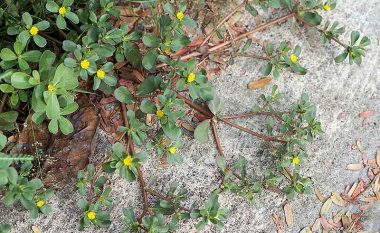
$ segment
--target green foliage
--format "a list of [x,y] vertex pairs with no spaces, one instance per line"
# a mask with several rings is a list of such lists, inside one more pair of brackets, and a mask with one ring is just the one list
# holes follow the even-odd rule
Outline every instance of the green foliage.
[[[76,188],[83,197],[78,203],[83,215],[77,227],[81,230],[91,225],[107,228],[111,224],[109,210],[112,205],[107,178],[102,172],[111,173],[116,172],[130,182],[138,180],[141,164],[149,158],[146,149],[154,148],[156,153],[172,165],[183,162],[184,157],[180,153],[183,144],[181,123],[187,120],[192,111],[186,111],[184,98],[180,92],[188,95],[187,105],[199,103],[211,112],[195,128],[194,137],[201,142],[209,142],[210,123],[216,123],[222,119],[223,101],[217,97],[204,69],[198,66],[195,58],[184,60],[173,55],[190,44],[189,29],[194,29],[196,23],[190,17],[187,1],[128,1],[124,3],[133,8],[139,4],[151,9],[152,28],[145,27],[145,21],[132,28],[122,21],[117,1],[105,0],[87,2],[70,0],[52,1],[34,1],[32,8],[29,1],[7,1],[0,6],[0,36],[5,39],[0,42],[0,90],[7,99],[7,109],[0,114],[0,150],[11,146],[6,139],[23,118],[17,112],[30,112],[34,123],[47,122],[49,131],[55,135],[60,132],[67,136],[75,130],[69,116],[80,107],[76,102],[76,93],[89,86],[97,96],[112,95],[121,103],[135,106],[126,112],[127,124],[119,127],[119,131],[133,140],[127,144],[137,144],[139,153],[131,152],[120,143],[114,143],[110,156],[101,164],[88,166],[86,171],[79,171]],[[305,94],[285,112],[276,111],[275,107],[283,96],[274,85],[270,96],[261,95],[263,104],[252,109],[256,113],[267,112],[265,128],[268,136],[282,141],[264,153],[276,164],[272,171],[266,171],[263,177],[255,177],[248,173],[248,161],[241,157],[230,166],[224,157],[217,157],[216,161],[223,178],[221,185],[200,209],[188,209],[181,206],[188,190],[179,188],[176,183],[171,186],[167,196],[159,196],[150,214],[145,213],[137,219],[131,207],[124,210],[126,232],[138,232],[142,230],[150,232],[174,232],[178,227],[180,222],[191,217],[199,219],[197,229],[202,229],[210,222],[218,228],[222,227],[229,211],[219,206],[218,197],[221,192],[228,191],[242,196],[253,202],[256,193],[267,188],[280,188],[290,199],[297,193],[311,193],[312,179],[301,176],[301,167],[307,159],[306,145],[321,131],[321,126],[315,117],[315,108]],[[350,64],[361,64],[366,48],[370,43],[369,38],[355,31],[351,33],[351,41],[347,45],[338,39],[346,31],[339,23],[326,21],[323,28],[318,28],[324,21],[319,11],[332,11],[336,5],[332,0],[260,0],[252,2],[244,1],[244,8],[255,18],[259,13],[257,6],[266,11],[271,7],[288,11],[301,23],[320,33],[322,43],[335,42],[343,47],[344,51],[334,59],[342,63],[348,56]],[[19,203],[29,211],[32,217],[37,217],[39,212],[46,214],[52,210],[46,201],[53,193],[42,188],[42,181],[30,174],[33,156],[7,155],[0,153],[0,187],[6,189],[2,200],[7,206]],[[301,65],[301,46],[292,46],[290,42],[284,41],[277,45],[269,42],[264,46],[266,63],[262,69],[263,76],[273,75],[277,79],[285,69],[304,76],[306,68]],[[125,84],[123,74],[131,70],[138,70],[145,78],[136,86]],[[238,52],[246,52],[253,43],[248,39]],[[148,116],[153,118],[157,124],[144,123]],[[6,232],[8,227],[1,224],[0,232]]]
[[210,197],[208,201],[198,210],[193,210],[190,214],[192,218],[200,218],[201,220],[196,226],[197,230],[202,230],[208,223],[212,223],[213,224],[219,229],[223,228],[225,222],[229,213],[228,209],[224,208],[221,208],[219,203],[218,202],[218,197],[219,197],[217,192],[213,192]]
[[197,126],[194,132],[194,138],[200,142],[205,143],[209,141],[209,137],[208,132],[209,132],[210,120],[205,120]]
[[336,57],[335,60],[338,63],[343,62],[348,56],[349,60],[350,65],[351,64],[355,63],[359,66],[362,62],[362,58],[364,55],[366,46],[370,45],[370,39],[366,36],[362,37],[360,41],[359,42],[360,34],[358,31],[353,31],[351,34],[351,39],[350,44],[345,46],[345,48],[344,52]]
[[[15,156],[9,156],[2,153],[0,155],[0,189],[5,187],[6,192],[5,193],[1,200],[4,205],[8,206],[12,206],[19,203],[27,210],[28,210],[31,218],[37,218],[39,212],[45,214],[49,214],[52,208],[48,205],[47,201],[53,194],[52,190],[43,190],[42,184],[41,180],[37,178],[29,180],[28,178],[32,165],[29,157],[20,158]],[[15,169],[12,165],[14,161],[18,161],[21,165],[19,171]]]
[[293,50],[289,45],[289,43],[285,42],[281,42],[277,52],[274,48],[273,43],[269,42],[265,48],[266,53],[270,61],[262,68],[262,75],[267,76],[271,74],[277,79],[280,75],[280,71],[286,68],[290,68],[294,72],[298,74],[302,75],[306,74],[306,69],[299,64],[299,57],[301,53],[301,48],[297,45]]
[[135,114],[136,113],[130,110],[127,112],[127,116],[129,123],[129,128],[121,126],[119,127],[119,131],[122,132],[127,132],[127,133],[137,145],[142,145],[145,140],[147,137],[146,130],[147,132],[147,126],[136,118]]
[[64,0],[61,6],[54,2],[56,1],[48,0],[46,4],[46,8],[49,12],[54,13],[58,13],[56,20],[56,24],[59,29],[66,29],[67,27],[66,19],[70,20],[73,24],[77,24],[79,23],[79,19],[77,15],[73,12],[71,12],[71,7],[74,2],[74,0]]
[[109,212],[100,210],[101,205],[97,204],[89,204],[86,200],[82,199],[78,201],[78,205],[81,210],[83,214],[83,216],[80,220],[78,227],[79,230],[83,230],[87,227],[92,224],[99,227],[106,228],[111,224]]
[[17,39],[18,40],[25,46],[27,45],[30,39],[32,39],[35,44],[39,47],[45,47],[47,43],[46,39],[40,35],[42,31],[47,29],[51,26],[49,22],[44,20],[34,24],[32,16],[28,12],[24,12],[22,16],[22,20],[23,24],[22,26],[18,25],[13,25],[16,27],[9,27],[7,31],[10,35],[18,34]]
[[254,202],[254,198],[255,194],[261,191],[261,183],[258,179],[251,177],[247,175],[247,169],[248,161],[243,157],[239,158],[230,168],[227,167],[226,162],[224,158],[219,156],[217,159],[218,166],[224,176],[223,181],[223,190],[227,191],[227,190],[237,194],[245,198],[252,203]]
[[148,156],[146,152],[142,152],[132,155],[128,154],[124,149],[122,144],[120,143],[115,143],[112,148],[112,156],[110,161],[104,165],[107,169],[107,171],[111,171],[118,170],[120,176],[126,179],[131,182],[131,181],[135,181],[137,176],[137,168],[140,167],[141,163],[147,160]]
[[112,199],[110,198],[111,188],[107,184],[107,178],[104,176],[100,176],[99,170],[92,164],[89,164],[86,171],[79,171],[77,176],[78,180],[75,187],[83,197],[88,197],[85,199],[83,198],[78,201],[78,206],[82,212],[82,217],[78,224],[78,229],[82,230],[92,224],[101,227],[106,228],[111,224],[110,217],[110,213],[106,210],[112,207]]
[[18,112],[14,111],[8,111],[10,112],[6,112],[0,113],[0,130],[9,131],[13,130],[15,128],[14,124],[18,116]]
[[11,228],[11,225],[7,224],[0,224],[0,233],[6,233],[10,232]]

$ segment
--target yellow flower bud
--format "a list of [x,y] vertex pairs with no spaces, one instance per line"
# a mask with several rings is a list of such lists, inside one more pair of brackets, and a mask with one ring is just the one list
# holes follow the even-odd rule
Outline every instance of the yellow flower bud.
[[80,64],[82,69],[88,69],[90,65],[90,62],[89,61],[85,59],[86,60],[82,60]]
[[105,73],[102,69],[98,69],[100,70],[97,70],[97,76],[99,79],[103,79],[105,77]]
[[292,63],[296,63],[298,61],[298,57],[296,55],[292,54],[291,53],[290,60]]
[[59,8],[58,12],[61,16],[65,16],[66,12],[67,12],[66,8],[62,6],[62,7]]
[[88,219],[93,220],[96,218],[96,213],[92,211],[89,211],[87,214]]
[[300,160],[298,156],[297,156],[295,157],[294,157],[292,162],[294,162],[292,163],[296,165],[300,163]]
[[50,84],[48,86],[48,91],[51,92],[55,92],[56,91],[56,87],[54,85]]
[[190,83],[191,83],[195,80],[196,76],[194,73],[190,73],[187,78],[187,82]]
[[164,51],[166,55],[170,55],[171,49],[170,51],[170,47],[166,47]]
[[33,36],[37,35],[39,30],[36,26],[32,26],[29,31],[32,36]]
[[132,164],[133,160],[132,156],[128,155],[123,161],[124,165],[128,167],[130,167]]
[[325,3],[323,7],[325,11],[330,11],[331,9],[331,5],[327,3]]
[[180,13],[179,11],[176,15],[177,19],[182,20],[184,17],[184,13],[180,11]]
[[177,150],[178,149],[174,146],[170,146],[172,147],[169,147],[168,152],[171,154],[175,154]]
[[41,200],[36,203],[36,204],[38,208],[40,208],[45,205],[45,202],[42,200]]
[[162,119],[164,117],[165,113],[161,110],[157,110],[156,113],[156,115],[158,119]]

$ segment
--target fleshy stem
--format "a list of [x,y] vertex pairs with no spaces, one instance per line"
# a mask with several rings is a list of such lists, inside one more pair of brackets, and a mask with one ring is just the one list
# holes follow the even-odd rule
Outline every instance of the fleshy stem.
[[[273,20],[265,24],[263,24],[250,31],[249,31],[238,36],[232,40],[229,40],[222,43],[214,46],[209,49],[207,53],[211,53],[229,45],[236,41],[240,40],[249,36],[257,32],[265,30],[265,29],[283,21],[295,16],[296,14],[295,12],[291,12],[283,16]],[[198,51],[180,57],[180,60],[185,61],[194,57],[204,56],[204,53],[202,53]],[[168,64],[162,63],[157,66],[157,68],[163,67],[167,65]]]
[[[174,205],[173,200],[172,202],[171,198],[167,197],[156,191],[149,188],[145,188],[146,192],[148,192],[148,193],[161,199],[167,201],[172,204]],[[191,212],[191,209],[181,206],[177,207],[181,210],[189,212]]]
[[261,56],[253,54],[245,53],[239,53],[223,52],[213,52],[209,54],[211,55],[218,56],[222,56],[239,57],[244,57],[253,58],[261,60],[265,60],[267,61],[271,59],[269,57]]
[[[322,34],[326,35],[326,31],[321,29],[316,26],[312,24],[311,24],[305,20],[297,14],[294,15],[294,16],[297,20],[301,22],[305,25],[309,27],[315,28],[316,30]],[[347,45],[340,41],[338,38],[334,37],[328,37],[330,38],[341,46],[345,48],[346,46],[347,48]]]
[[[216,120],[212,118],[211,123],[212,131],[214,139],[218,152],[221,157],[225,157],[224,154],[222,146],[220,142],[220,141],[216,126]],[[232,170],[230,165],[226,165],[226,170],[228,170],[232,172],[232,173],[237,179],[242,180],[244,179],[238,174],[234,171]],[[282,193],[280,189],[276,187],[267,187],[266,190],[277,193]],[[265,185],[262,181],[261,184],[264,188],[265,186]],[[223,185],[223,178],[221,181],[221,185]]]
[[7,93],[3,93],[3,94],[0,105],[0,113],[2,113],[6,102],[7,100],[8,94]]
[[[278,137],[264,135],[239,125],[221,117],[216,117],[216,119],[226,124],[243,131],[252,135],[265,141],[271,141],[283,143],[287,143],[287,141],[286,140],[278,139]],[[210,119],[211,119],[215,116],[214,115],[210,110],[206,109],[203,107],[194,103],[190,100],[185,97],[184,96],[177,93],[177,97],[185,101],[185,103],[195,110],[201,113]]]
[[[137,167],[138,177],[139,182],[142,193],[143,199],[143,211],[138,219],[139,221],[140,222],[143,217],[148,213],[149,213],[149,208],[147,192],[145,188],[146,187],[144,177],[143,179],[143,174],[140,167]],[[125,127],[129,128],[129,124],[127,116],[127,109],[125,105],[126,104],[121,103],[122,113],[123,118],[125,126]],[[132,155],[135,155],[135,148],[132,139],[128,133],[128,146]]]
[[287,143],[287,141],[286,140],[278,139],[278,137],[271,136],[267,136],[256,132],[249,129],[241,126],[226,119],[222,118],[218,118],[220,121],[224,123],[240,130],[252,135],[265,141],[271,141],[283,143]]
[[222,118],[227,119],[235,119],[248,118],[248,117],[261,115],[268,116],[273,116],[280,120],[282,120],[280,116],[281,114],[288,113],[286,112],[271,112],[261,111],[259,112],[250,112],[238,114],[225,116]]

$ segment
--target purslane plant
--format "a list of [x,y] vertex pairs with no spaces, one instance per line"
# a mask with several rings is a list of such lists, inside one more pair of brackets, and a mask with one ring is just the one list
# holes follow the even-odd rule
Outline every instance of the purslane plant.
[[[53,194],[52,190],[44,190],[42,182],[39,178],[36,178],[29,180],[28,177],[33,166],[31,162],[33,158],[29,156],[24,156],[24,157],[13,155],[13,157],[2,153],[0,153],[0,188],[6,187],[6,192],[1,199],[2,203],[7,206],[12,206],[19,203],[26,209],[28,210],[31,218],[37,218],[38,213],[49,214],[52,210],[48,202],[48,200]],[[15,161],[22,164],[18,172],[12,165]]]
[[[307,158],[305,147],[322,129],[315,115],[315,108],[304,95],[285,112],[275,110],[276,102],[282,98],[275,85],[270,96],[261,95],[263,104],[242,115],[226,116],[222,114],[223,102],[216,95],[204,69],[198,63],[198,56],[206,57],[233,42],[227,40],[203,52],[194,51],[180,57],[175,53],[185,51],[191,40],[188,31],[196,26],[186,1],[176,1],[175,5],[167,1],[136,3],[151,8],[153,28],[143,27],[138,23],[131,27],[123,22],[118,5],[120,1],[104,0],[96,1],[92,4],[70,0],[57,1],[47,0],[39,10],[29,9],[18,1],[7,1],[0,6],[0,28],[7,33],[1,42],[0,61],[0,89],[8,106],[0,108],[1,149],[10,145],[5,137],[11,134],[19,117],[17,110],[22,108],[31,113],[33,122],[40,124],[46,120],[50,132],[56,134],[60,132],[67,135],[75,131],[69,115],[79,108],[75,98],[80,85],[97,94],[112,95],[120,102],[125,125],[118,128],[126,137],[126,146],[122,143],[113,144],[112,154],[100,164],[88,166],[87,172],[79,172],[77,188],[84,197],[78,204],[83,214],[78,227],[83,229],[91,224],[107,228],[110,224],[109,209],[112,203],[106,175],[102,175],[102,170],[108,173],[116,172],[129,182],[139,181],[143,192],[144,212],[137,218],[131,208],[124,209],[126,231],[169,232],[178,228],[180,221],[191,217],[199,220],[197,228],[201,229],[209,222],[221,228],[229,212],[218,204],[218,195],[226,190],[236,193],[253,202],[256,193],[262,190],[274,190],[285,193],[290,199],[297,193],[311,193],[312,179],[302,176],[301,167]],[[173,184],[167,195],[163,195],[145,186],[141,169],[143,162],[150,158],[145,149],[155,148],[156,153],[172,165],[182,162],[181,148],[182,122],[189,118],[189,108],[200,113],[202,121],[195,129],[194,137],[202,142],[207,142],[211,130],[219,153],[216,159],[222,178],[221,184],[211,195],[208,201],[198,209],[187,208],[182,205],[186,192]],[[370,40],[356,31],[351,32],[351,41],[347,44],[339,39],[346,30],[336,22],[325,22],[324,27],[320,27],[323,21],[320,11],[329,12],[337,6],[332,0],[263,0],[253,2],[243,1],[242,5],[253,17],[258,15],[257,6],[266,10],[271,7],[287,12],[284,16],[262,25],[234,39],[240,40],[251,34],[290,18],[295,18],[297,23],[321,34],[321,43],[334,42],[343,47],[344,51],[334,59],[341,63],[348,58],[350,64],[355,63],[360,65]],[[229,166],[219,141],[215,124],[226,124],[263,140],[268,155],[276,165],[275,169],[265,172],[264,177],[257,177],[247,173],[248,160],[241,158]],[[3,174],[0,183],[8,191],[4,198],[6,204],[20,203],[35,217],[38,212],[47,213],[51,210],[46,201],[52,192],[40,192],[42,185],[40,179],[26,179],[31,163],[26,163],[17,169],[7,160],[0,169]],[[291,42],[283,41],[278,45],[268,41],[263,47],[266,57],[254,56],[267,62],[261,70],[263,75],[272,75],[277,78],[284,69],[302,75],[306,73],[307,64],[302,63],[301,46],[291,46]],[[265,116],[265,135],[234,123],[232,119],[253,116]],[[122,84],[119,70],[121,65],[141,72],[145,78],[130,86]],[[150,207],[147,198],[148,193],[158,198],[156,206]],[[247,40],[239,51],[244,53],[252,44],[252,40]],[[154,127],[144,122],[148,116],[155,121]],[[140,146],[137,154],[134,145]],[[126,105],[134,105],[128,110]]]

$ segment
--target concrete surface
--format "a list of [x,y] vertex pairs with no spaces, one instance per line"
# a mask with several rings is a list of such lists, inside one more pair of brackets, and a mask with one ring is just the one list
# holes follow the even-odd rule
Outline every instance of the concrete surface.
[[[309,147],[309,158],[302,172],[306,175],[312,177],[315,183],[325,195],[332,191],[342,192],[345,186],[366,175],[362,172],[353,172],[344,170],[347,164],[360,161],[359,153],[350,147],[360,138],[369,157],[373,157],[376,151],[380,149],[380,61],[380,48],[379,44],[380,26],[380,2],[376,0],[363,1],[349,0],[338,0],[337,8],[327,18],[337,20],[346,26],[346,31],[358,30],[371,38],[372,43],[362,65],[334,64],[333,58],[341,52],[341,48],[334,44],[325,46],[319,45],[319,38],[302,33],[295,35],[290,34],[291,22],[286,22],[280,27],[276,26],[257,36],[259,43],[268,38],[276,44],[283,40],[288,40],[302,46],[301,62],[308,68],[308,75],[300,76],[285,72],[274,82],[286,96],[283,102],[285,106],[290,102],[297,101],[303,92],[308,93],[312,101],[318,108],[317,113],[325,133],[318,137]],[[166,191],[171,182],[176,181],[188,188],[190,193],[186,206],[198,206],[206,200],[211,190],[218,186],[219,179],[215,161],[216,149],[208,144],[194,143],[191,137],[185,136],[186,145],[180,151],[186,157],[183,164],[165,169],[158,167],[158,158],[154,157],[144,165],[144,173],[148,184],[157,190]],[[220,199],[221,205],[230,209],[230,216],[222,233],[246,233],[275,232],[276,228],[271,218],[272,213],[276,213],[283,218],[282,204],[285,199],[281,196],[264,192],[257,197],[256,204],[251,205],[244,199],[231,194],[222,195]],[[75,227],[81,213],[75,204],[79,196],[69,187],[57,193],[51,201],[54,208],[54,213],[31,221],[27,214],[18,207],[10,209],[0,205],[0,222],[6,221],[14,225],[12,233],[24,233],[31,232],[31,226],[36,225],[45,233],[76,233]],[[256,60],[244,58],[236,60],[235,64],[226,68],[215,81],[216,90],[225,101],[225,114],[232,114],[244,112],[252,108],[259,99],[259,94],[270,92],[270,86],[258,91],[246,89],[247,82],[260,78],[259,70],[265,63]],[[266,159],[260,150],[260,142],[248,135],[221,124],[218,127],[221,137],[221,141],[229,162],[243,155],[250,161],[250,171],[260,174],[267,165]],[[119,232],[123,227],[122,209],[131,205],[136,210],[141,209],[142,203],[138,183],[128,183],[115,175],[112,179],[114,206],[112,210],[112,225],[106,230],[91,228],[83,232]],[[293,229],[285,228],[285,232],[299,232],[304,226],[311,226],[319,214],[321,204],[314,195],[300,196],[290,203],[294,211],[295,225]],[[380,232],[379,225],[375,222],[380,214],[379,209],[375,207],[368,214],[365,226],[369,232]],[[357,113],[367,110],[375,110],[376,114],[367,119],[363,127]],[[179,232],[195,232],[194,221],[188,221],[181,225]],[[249,120],[238,122],[254,128],[256,122]],[[103,155],[108,146],[101,143],[98,156]],[[219,232],[211,227],[207,227],[203,232]],[[349,34],[345,32],[345,40],[349,40]],[[254,23],[250,23],[250,28],[254,27]]]

